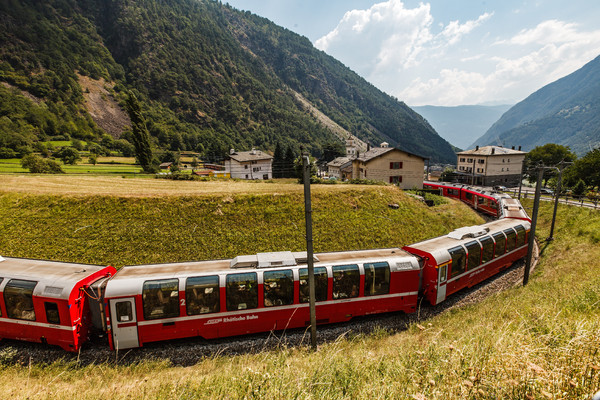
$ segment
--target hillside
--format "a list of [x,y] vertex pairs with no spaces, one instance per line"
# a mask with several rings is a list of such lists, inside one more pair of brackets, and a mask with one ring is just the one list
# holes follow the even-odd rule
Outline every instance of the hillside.
[[[0,255],[117,265],[225,258],[239,255],[282,250],[300,251],[306,248],[304,233],[304,204],[302,185],[264,182],[174,182],[159,180],[94,177],[31,177],[20,185],[12,186],[13,177],[0,176],[0,215]],[[450,202],[431,208],[392,186],[330,185],[314,185],[312,191],[314,251],[327,251],[395,247],[443,234],[466,224],[479,224],[484,221],[473,211],[458,202]],[[399,210],[388,207],[389,203],[400,204]],[[42,190],[31,190],[37,186]]]
[[573,151],[580,156],[588,152],[591,148],[600,145],[600,56],[599,56],[571,74],[543,87],[507,111],[482,137],[475,141],[474,145],[490,145],[523,146],[523,150],[528,151],[534,147],[548,143],[553,143],[570,146]]
[[[490,296],[478,303],[455,308],[425,319],[422,313],[413,315],[417,320],[394,316],[402,325],[391,329],[377,328],[371,333],[351,331],[352,325],[340,325],[338,339],[320,342],[317,353],[303,346],[291,346],[281,332],[274,332],[250,349],[247,340],[237,339],[237,346],[247,349],[230,356],[230,341],[175,342],[119,353],[83,348],[81,357],[97,356],[95,363],[81,363],[78,356],[35,344],[16,345],[8,341],[0,342],[0,384],[7,398],[89,399],[168,398],[202,399],[206,398],[341,399],[399,398],[404,399],[589,399],[600,387],[600,279],[594,267],[600,255],[600,212],[560,205],[554,241],[542,245],[542,257],[526,288],[519,286]],[[185,197],[130,199],[95,196],[67,196],[8,193],[0,195],[1,226],[0,241],[4,254],[24,254],[71,259],[101,262],[110,257],[120,264],[135,259],[152,262],[156,251],[164,251],[162,260],[184,259],[210,241],[198,233],[197,222],[187,212],[199,213],[200,221],[243,219],[243,210],[260,210],[260,221],[274,228],[293,211],[285,241],[301,241],[301,210],[296,207],[300,197],[242,195],[210,201],[205,197]],[[319,248],[355,246],[358,234],[368,232],[374,243],[384,244],[396,239],[396,229],[420,236],[435,234],[431,229],[451,229],[455,222],[473,213],[459,201],[429,210],[390,187],[371,187],[371,193],[341,193],[331,196],[316,193],[320,232],[331,232]],[[203,232],[218,241],[243,245],[256,231],[246,225],[235,231],[220,230],[224,224]],[[542,201],[538,229],[540,239],[548,235],[553,206]],[[145,219],[153,221],[150,231],[155,239],[142,248],[139,234]],[[187,353],[197,361],[185,367],[172,355]],[[341,204],[342,225],[327,224],[325,213],[336,216]],[[196,355],[214,343],[221,349],[207,356]],[[400,200],[403,208],[393,211],[385,205],[388,200]],[[54,357],[49,362],[39,360],[40,349]],[[416,211],[422,224],[416,229],[410,212]],[[133,209],[140,217],[132,221],[122,220]],[[134,245],[129,247],[119,241],[121,233]],[[23,238],[22,223],[32,224]],[[273,198],[285,208],[269,207]],[[224,216],[213,213],[220,203]],[[356,215],[362,222],[352,221],[348,215]],[[62,244],[52,238],[60,233]],[[92,221],[91,212],[99,218]],[[378,236],[388,232],[392,237]]]
[[438,133],[442,137],[453,145],[461,149],[469,149],[471,144],[485,133],[491,126],[495,122],[512,106],[508,105],[487,106],[479,105],[464,105],[452,107],[436,106],[425,105],[427,106],[416,106],[412,108],[426,119]]
[[[54,0],[41,3],[28,0],[0,4],[0,80],[8,86],[0,88],[3,104],[0,113],[10,121],[0,119],[0,146],[22,155],[41,141],[73,138],[95,142],[108,150],[118,151],[126,145],[114,139],[128,139],[127,121],[107,126],[107,116],[118,115],[113,104],[122,103],[126,91],[131,90],[140,98],[151,135],[157,147],[167,150],[191,150],[200,152],[204,159],[218,160],[231,148],[246,149],[254,146],[273,151],[278,141],[298,151],[301,145],[319,156],[323,146],[340,139],[297,99],[299,94],[341,128],[365,141],[376,145],[385,141],[411,152],[431,157],[435,161],[451,161],[454,157],[451,146],[421,117],[403,103],[381,92],[331,57],[315,49],[307,39],[278,26],[263,18],[237,10],[213,0],[134,1],[130,0]],[[93,109],[89,99],[94,97],[106,101]],[[102,87],[106,92],[86,92],[90,87]],[[39,99],[35,103],[24,97],[25,93]]]

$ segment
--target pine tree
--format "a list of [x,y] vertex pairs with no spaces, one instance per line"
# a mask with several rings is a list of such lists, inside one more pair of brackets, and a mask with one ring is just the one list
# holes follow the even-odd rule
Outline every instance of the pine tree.
[[126,108],[130,118],[132,126],[132,137],[134,144],[136,156],[145,173],[150,173],[155,172],[156,167],[153,164],[153,155],[150,143],[150,136],[138,101],[134,94],[130,92],[126,100]]
[[277,142],[273,157],[273,178],[280,178],[284,177],[283,166],[284,168],[284,156],[283,149],[280,142]]
[[283,169],[283,177],[287,178],[291,178],[295,177],[295,171],[294,164],[296,156],[291,146],[288,146],[285,157],[284,156]]

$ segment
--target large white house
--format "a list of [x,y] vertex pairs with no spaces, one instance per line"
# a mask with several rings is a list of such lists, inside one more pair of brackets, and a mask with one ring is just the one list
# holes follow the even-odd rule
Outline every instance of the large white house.
[[231,178],[246,179],[254,180],[257,179],[272,179],[272,156],[259,150],[253,149],[251,151],[241,152],[236,152],[232,149],[228,157],[225,161],[226,170],[230,171]]
[[478,146],[474,149],[464,151],[457,154],[457,172],[462,175],[467,182],[474,185],[493,186],[498,185],[511,186],[518,185],[520,180],[523,161],[527,153],[519,150],[506,148],[499,146],[488,146],[480,147]]

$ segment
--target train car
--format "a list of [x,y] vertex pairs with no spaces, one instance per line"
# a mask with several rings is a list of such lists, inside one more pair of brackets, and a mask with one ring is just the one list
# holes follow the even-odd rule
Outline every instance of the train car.
[[512,263],[526,255],[528,244],[528,236],[531,226],[529,220],[510,219],[506,218],[477,226],[460,228],[447,235],[402,247],[408,252],[419,257],[423,267],[423,273],[421,283],[422,294],[433,306],[443,301],[450,295],[464,288],[473,286],[509,267]]
[[464,185],[439,182],[424,182],[423,184],[425,188],[439,189],[444,197],[456,198],[462,201],[478,211],[496,218],[500,218],[500,203],[501,195],[491,191],[487,191],[483,189],[479,189]]
[[460,195],[461,190],[464,185],[460,184],[454,184],[442,182],[436,182],[424,181],[423,184],[424,188],[437,189],[441,191],[441,196],[459,199],[461,198],[461,193]]
[[521,204],[517,199],[514,199],[509,196],[505,194],[501,195],[500,208],[500,218],[504,218],[519,219],[531,222],[531,219]]
[[92,323],[89,298],[96,297],[90,290],[92,285],[108,278],[116,272],[115,268],[90,265],[16,258],[0,258],[0,339],[13,339],[57,345],[68,351],[76,352],[87,339]]
[[[149,342],[199,336],[206,339],[309,326],[308,285],[307,253],[278,252],[236,257],[231,260],[224,260],[148,265],[123,267],[106,285],[105,300],[109,341],[112,349],[122,349],[140,347]],[[414,312],[416,308],[421,269],[416,257],[399,248],[315,254],[316,315],[318,324],[347,321],[356,316],[393,311]]]

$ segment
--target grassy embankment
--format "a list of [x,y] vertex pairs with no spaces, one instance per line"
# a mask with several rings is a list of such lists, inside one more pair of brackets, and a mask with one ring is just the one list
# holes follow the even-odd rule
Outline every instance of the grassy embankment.
[[[8,256],[34,257],[102,264],[112,263],[118,265],[232,257],[237,255],[280,250],[304,250],[304,205],[301,185],[285,183],[224,182],[179,182],[150,179],[95,178],[91,177],[2,177],[0,181],[7,190],[0,198],[0,214],[6,216],[0,220],[0,254]],[[462,225],[458,218],[467,220],[469,224],[482,223],[481,218],[457,204],[447,204],[431,209],[394,188],[381,186],[325,185],[313,187],[315,251],[325,251],[399,246],[444,233]],[[401,204],[397,211],[387,206],[391,203]],[[57,193],[70,193],[66,197],[46,193]],[[89,194],[112,194],[112,196],[97,196]]]
[[[57,362],[51,365],[19,366],[0,359],[0,383],[6,396],[12,398],[159,398],[163,399],[220,398],[261,398],[266,399],[319,398],[478,399],[586,399],[600,387],[600,278],[598,274],[600,254],[600,213],[561,205],[555,240],[543,249],[542,258],[527,288],[518,287],[488,298],[479,304],[453,310],[400,333],[392,334],[382,331],[372,335],[343,338],[333,343],[322,345],[316,354],[302,348],[279,349],[256,355],[216,356],[191,367],[173,367],[162,361],[147,361],[134,366],[96,365],[79,368],[74,362]],[[241,228],[235,239],[244,242],[259,233],[281,232],[272,238],[284,248],[292,248],[302,236],[301,225],[291,231],[286,227],[301,224],[301,210],[293,196],[258,196],[248,194],[217,198],[120,199],[87,197],[65,198],[40,195],[4,194],[1,199],[0,212],[10,217],[2,220],[0,248],[7,254],[79,259],[82,254],[89,254],[87,261],[100,262],[109,257],[121,264],[140,257],[153,262],[155,252],[174,259],[186,259],[190,253],[160,245],[160,239],[184,239],[189,232],[186,213],[194,213],[190,219],[196,222],[204,215],[217,223],[213,232],[222,232],[221,217]],[[315,192],[315,209],[321,250],[356,247],[358,236],[376,234],[362,244],[366,247],[390,245],[389,240],[413,241],[424,232],[431,236],[438,234],[428,228],[441,223],[449,230],[453,217],[474,218],[461,207],[445,205],[431,211],[387,188],[356,189],[349,192]],[[98,244],[100,236],[89,236],[90,246],[71,233],[79,226],[78,220],[91,213],[96,215],[84,224],[98,224],[125,236],[104,245]],[[551,211],[550,204],[541,204],[539,237],[547,237]],[[47,223],[27,228],[31,233],[16,228],[20,221],[35,222],[34,214],[41,212]],[[61,251],[51,238],[43,237],[52,230],[66,236]],[[281,209],[295,210],[295,216],[279,223]],[[256,224],[248,224],[237,210],[245,208]],[[123,245],[124,254],[109,248],[127,240],[132,250]],[[391,199],[402,205],[401,210],[389,210],[386,206]],[[132,225],[130,234],[124,227],[123,217]],[[263,250],[260,237],[255,251]],[[139,246],[147,246],[138,257]],[[27,235],[23,241],[14,235]],[[202,243],[195,251],[206,248]],[[150,241],[142,240],[148,233]]]

